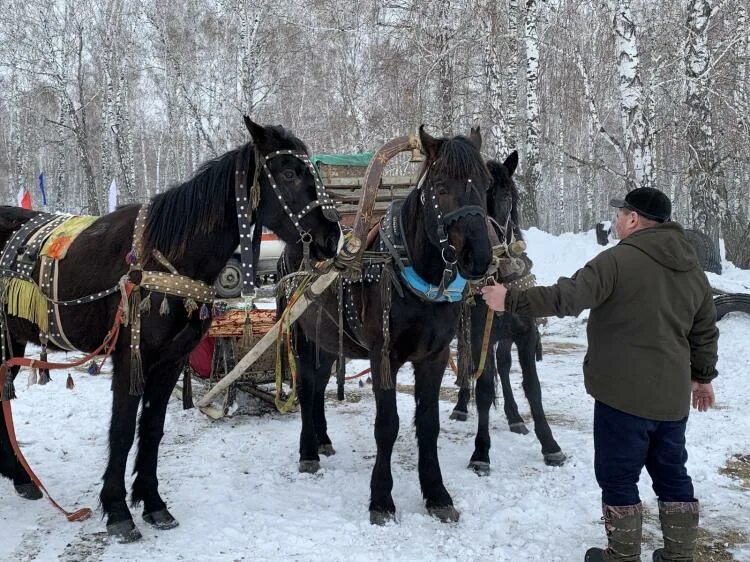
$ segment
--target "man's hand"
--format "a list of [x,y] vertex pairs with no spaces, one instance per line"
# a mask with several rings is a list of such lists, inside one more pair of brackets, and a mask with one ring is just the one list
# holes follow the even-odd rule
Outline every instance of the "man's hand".
[[701,412],[705,412],[715,404],[715,394],[711,383],[706,384],[702,384],[696,381],[692,381],[692,407],[697,409]]
[[482,296],[489,308],[497,312],[505,312],[505,300],[507,289],[504,285],[498,284],[496,285],[487,285],[481,289]]

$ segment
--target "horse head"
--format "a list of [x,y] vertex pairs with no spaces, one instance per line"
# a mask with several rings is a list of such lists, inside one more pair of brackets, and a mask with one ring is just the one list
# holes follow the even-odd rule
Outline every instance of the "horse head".
[[522,240],[518,214],[518,208],[519,194],[513,179],[513,175],[517,167],[518,161],[518,151],[513,151],[502,164],[497,161],[491,160],[487,163],[492,179],[487,194],[487,211],[490,218],[495,224],[498,234],[505,243],[510,243],[513,238]]
[[480,153],[481,137],[479,127],[472,129],[469,137],[435,138],[429,135],[422,126],[419,131],[421,145],[426,157],[420,176],[418,189],[424,210],[425,222],[424,227],[428,240],[439,248],[447,269],[456,266],[460,274],[466,279],[480,279],[487,271],[492,255],[486,224],[486,193],[490,183],[490,175]]
[[306,145],[289,131],[280,126],[261,126],[245,116],[245,124],[252,138],[255,151],[255,168],[249,171],[248,192],[250,197],[254,177],[260,189],[257,217],[261,224],[271,229],[286,243],[294,244],[308,237],[311,242],[311,255],[317,259],[328,259],[336,254],[340,235],[339,216],[333,202],[326,193],[322,182],[310,159]]

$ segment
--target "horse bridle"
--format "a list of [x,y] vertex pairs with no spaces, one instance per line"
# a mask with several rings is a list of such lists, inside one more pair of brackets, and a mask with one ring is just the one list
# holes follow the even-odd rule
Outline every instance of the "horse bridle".
[[[439,297],[448,285],[455,274],[458,257],[455,247],[450,243],[448,235],[448,228],[455,222],[467,216],[477,215],[481,217],[486,217],[486,212],[484,208],[478,205],[470,205],[462,206],[455,210],[444,214],[440,208],[434,188],[429,189],[433,184],[426,181],[429,171],[429,167],[418,181],[417,189],[420,193],[420,200],[427,213],[432,212],[435,217],[437,224],[438,243],[441,250],[441,257],[444,263],[443,275],[438,292]],[[472,188],[472,181],[470,177],[467,181],[467,190]],[[429,204],[426,200],[426,192],[429,192]]]
[[[333,200],[327,192],[318,172],[307,154],[288,149],[274,151],[264,156],[255,146],[255,171],[252,185],[250,190],[252,201],[247,198],[247,170],[239,152],[235,173],[236,175],[235,190],[240,241],[242,292],[243,296],[250,296],[255,292],[253,266],[258,263],[262,236],[262,226],[256,216],[254,224],[252,219],[260,199],[260,174],[265,173],[272,191],[276,196],[287,217],[300,235],[300,240],[305,244],[307,253],[313,236],[300,225],[302,219],[319,206],[325,218],[337,224],[340,220],[340,215]],[[291,156],[303,162],[313,176],[316,190],[316,198],[296,213],[288,206],[268,166],[269,160],[284,155]],[[250,230],[252,223],[254,228],[251,236]]]
[[[266,155],[263,159],[262,169],[266,175],[270,185],[291,222],[302,236],[307,233],[300,226],[300,221],[317,207],[321,207],[324,217],[331,222],[340,222],[340,215],[332,199],[328,194],[317,170],[307,154],[286,149],[274,151]],[[280,191],[267,164],[269,160],[282,155],[288,155],[296,158],[304,163],[314,178],[316,193],[316,199],[307,204],[300,212],[295,213],[289,208]]]

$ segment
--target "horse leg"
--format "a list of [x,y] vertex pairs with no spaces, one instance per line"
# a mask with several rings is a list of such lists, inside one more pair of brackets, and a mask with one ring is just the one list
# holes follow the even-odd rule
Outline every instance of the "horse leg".
[[415,393],[416,409],[414,418],[418,445],[418,468],[420,484],[428,512],[444,522],[458,522],[459,512],[454,508],[451,496],[444,486],[439,463],[437,444],[440,429],[439,414],[439,393],[442,379],[448,360],[449,351],[446,347],[444,351],[426,359],[414,362]]
[[450,415],[449,419],[460,421],[467,421],[468,417],[468,404],[470,397],[470,388],[459,388],[457,403]]
[[[0,473],[13,481],[15,491],[20,497],[30,500],[36,500],[43,497],[41,490],[33,483],[16,456],[11,444],[9,434],[5,422],[4,416],[0,412]],[[24,357],[25,349],[25,344],[11,339],[10,349],[6,351],[6,359],[15,355]],[[13,366],[6,375],[11,381],[15,380],[21,366]]]
[[[300,333],[297,339],[298,364],[299,374],[298,395],[302,421],[299,450],[300,456],[298,472],[315,473],[320,469],[320,459],[318,451],[318,437],[316,431],[316,394],[317,388],[316,347],[314,343]],[[320,404],[321,411],[324,405]]]
[[369,507],[371,524],[383,525],[395,516],[395,505],[392,498],[393,479],[391,469],[391,461],[393,446],[397,437],[399,428],[399,419],[396,400],[396,376],[400,365],[391,360],[390,365],[393,388],[383,389],[380,375],[381,369],[380,347],[376,346],[370,353],[372,372],[373,389],[376,403],[376,416],[374,430],[377,449],[376,458],[371,477],[371,495]]
[[162,438],[166,411],[169,399],[184,365],[184,361],[164,363],[160,362],[150,367],[147,373],[143,397],[143,402],[138,431],[139,435],[138,450],[134,471],[136,475],[132,488],[131,503],[134,507],[142,502],[144,507],[142,516],[145,522],[158,529],[170,529],[176,527],[179,523],[168,510],[158,491],[157,467],[159,446]]
[[492,353],[488,353],[484,370],[476,383],[475,395],[478,417],[478,426],[475,441],[475,448],[470,460],[468,467],[480,476],[488,475],[490,471],[490,463],[489,452],[491,445],[491,440],[489,432],[489,414],[490,408],[495,402],[496,393],[494,372],[496,372],[496,366]]
[[313,402],[313,416],[314,420],[316,437],[318,446],[318,453],[326,456],[330,456],[336,453],[330,438],[327,433],[327,422],[325,414],[325,391],[331,376],[331,369],[337,357],[321,350],[319,352],[319,364],[316,370],[315,379],[316,383]]
[[510,370],[512,362],[511,349],[513,341],[510,337],[504,337],[499,340],[496,353],[498,373],[500,378],[504,404],[504,412],[511,432],[518,433],[524,435],[530,433],[518,411],[518,407],[514,397],[512,388],[510,382]]
[[[468,421],[468,404],[471,397],[471,389],[468,387],[463,388],[459,387],[458,398],[456,403],[448,419],[459,421]],[[472,313],[471,333],[474,334],[475,327],[474,316]],[[463,329],[463,320],[460,321],[459,328],[460,333]],[[474,359],[478,356],[473,353],[473,341],[472,343],[472,358]],[[457,377],[457,385],[459,384],[458,379],[458,373],[456,373]],[[459,359],[465,361],[467,358],[461,358]],[[472,363],[476,363],[476,361],[472,361]]]
[[552,434],[543,409],[541,388],[536,367],[536,349],[539,336],[534,324],[527,330],[516,334],[515,341],[518,351],[519,360],[523,375],[523,387],[526,398],[529,403],[534,422],[534,431],[541,445],[545,463],[552,466],[559,466],[563,464],[566,458]]
[[142,536],[134,523],[126,502],[125,473],[128,454],[134,440],[136,419],[140,397],[129,395],[130,383],[130,368],[129,345],[119,345],[112,355],[113,365],[112,391],[113,395],[111,420],[109,434],[109,459],[103,478],[103,484],[100,494],[101,505],[107,518],[107,532],[123,543],[139,540]]

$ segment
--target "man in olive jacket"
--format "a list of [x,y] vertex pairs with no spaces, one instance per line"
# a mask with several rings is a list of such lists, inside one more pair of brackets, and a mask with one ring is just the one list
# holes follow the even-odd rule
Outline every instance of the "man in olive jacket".
[[643,466],[647,468],[657,495],[665,546],[654,553],[653,560],[692,560],[698,528],[698,505],[686,468],[685,429],[691,401],[700,412],[713,406],[714,394],[711,382],[716,375],[718,331],[710,285],[681,226],[670,221],[671,201],[659,190],[643,187],[629,193],[624,200],[613,200],[609,203],[618,209],[615,227],[621,243],[599,254],[570,278],[560,278],[556,285],[519,291],[496,285],[483,288],[483,297],[491,309],[532,316],[577,316],[585,309],[591,309],[587,327],[588,347],[583,366],[586,391],[595,399],[594,427],[595,471],[602,493],[604,515],[609,544],[607,549],[592,548],[586,554],[585,561],[613,560],[640,561],[642,509],[637,484]]

